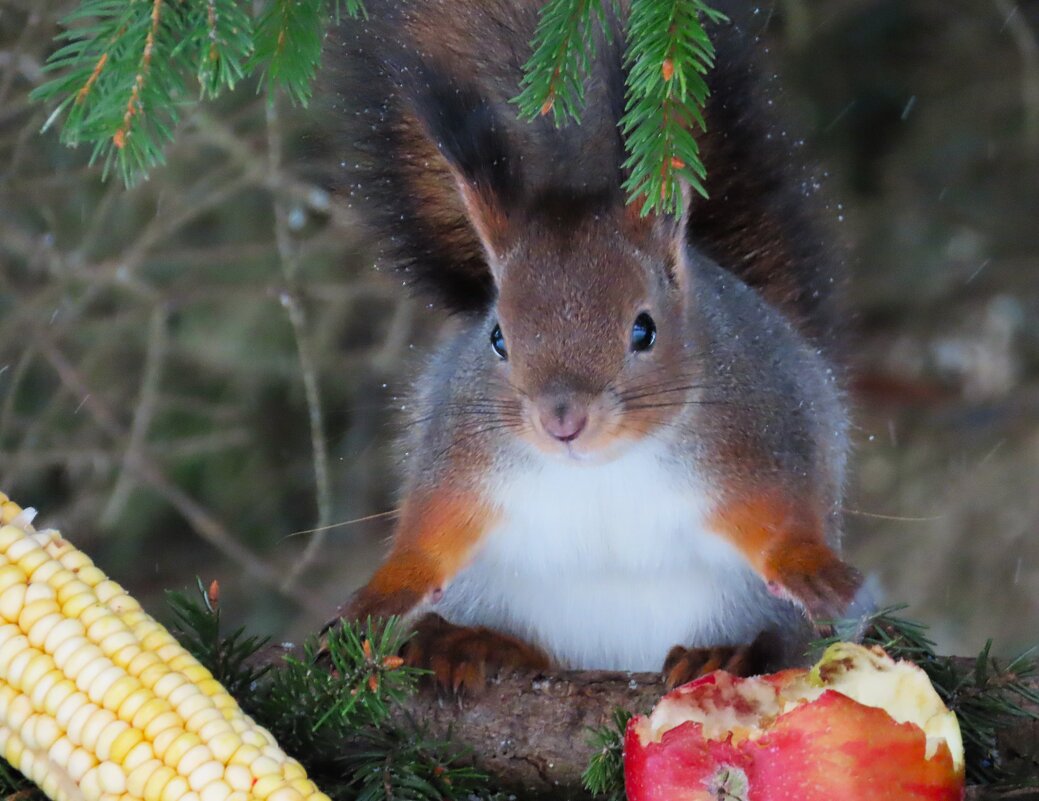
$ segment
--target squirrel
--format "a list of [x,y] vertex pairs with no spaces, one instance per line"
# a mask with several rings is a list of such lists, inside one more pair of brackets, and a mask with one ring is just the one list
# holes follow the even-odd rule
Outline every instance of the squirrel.
[[408,278],[430,291],[454,315],[419,378],[406,427],[403,492],[392,547],[372,577],[339,611],[347,619],[402,615],[418,631],[405,650],[406,661],[432,669],[442,686],[479,688],[491,670],[509,667],[660,671],[673,686],[720,665],[746,672],[797,662],[812,635],[812,622],[842,615],[856,597],[862,577],[838,555],[848,422],[833,352],[839,268],[811,191],[812,175],[765,108],[771,104],[736,2],[728,22],[708,27],[717,53],[700,145],[707,172],[705,199],[684,188],[684,214],[639,214],[622,192],[625,154],[618,123],[624,108],[623,5],[589,65],[581,123],[557,127],[548,119],[522,120],[514,103],[542,4],[534,0],[370,0],[366,20],[341,22],[331,35],[330,95],[344,147],[353,151],[343,181],[364,220]]

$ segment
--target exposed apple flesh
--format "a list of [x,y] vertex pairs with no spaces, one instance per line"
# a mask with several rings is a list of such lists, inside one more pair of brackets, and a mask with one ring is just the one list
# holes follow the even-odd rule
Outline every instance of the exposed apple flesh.
[[768,676],[740,679],[719,670],[666,694],[649,716],[637,716],[629,723],[625,740],[625,776],[628,801],[959,801],[963,796],[963,746],[955,715],[947,710],[922,670],[908,662],[896,662],[881,651],[842,642],[830,647],[812,670],[789,670]]

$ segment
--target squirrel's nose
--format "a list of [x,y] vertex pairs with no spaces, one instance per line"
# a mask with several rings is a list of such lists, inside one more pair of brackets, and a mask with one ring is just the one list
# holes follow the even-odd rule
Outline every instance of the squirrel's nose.
[[575,408],[572,404],[560,402],[547,409],[542,409],[540,413],[540,420],[546,432],[561,442],[568,443],[577,438],[584,429],[587,423],[587,414],[584,410]]

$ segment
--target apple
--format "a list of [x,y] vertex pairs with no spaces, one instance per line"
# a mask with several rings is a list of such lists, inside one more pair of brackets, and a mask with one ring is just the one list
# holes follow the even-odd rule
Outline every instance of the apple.
[[964,793],[963,745],[956,717],[944,705],[923,670],[909,662],[893,660],[881,649],[840,642],[831,646],[813,668],[788,670],[766,676],[743,679],[718,670],[667,693],[650,715],[631,718],[625,734],[624,761],[627,801],[961,801]]

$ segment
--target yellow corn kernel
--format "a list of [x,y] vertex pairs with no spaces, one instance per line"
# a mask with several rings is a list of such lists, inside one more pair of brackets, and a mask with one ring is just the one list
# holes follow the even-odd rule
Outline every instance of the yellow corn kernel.
[[213,781],[199,792],[200,801],[227,801],[231,793],[230,787],[222,781]]
[[81,623],[76,619],[62,616],[60,622],[50,630],[43,644],[43,648],[47,653],[54,654],[62,644],[71,639],[84,636],[85,632]]
[[141,686],[138,689],[133,691],[117,708],[117,714],[121,719],[129,721],[136,727],[136,715],[148,702],[154,698],[148,689]]
[[144,787],[143,797],[147,801],[160,801],[163,792],[167,784],[175,778],[176,774],[174,770],[165,765],[160,765],[147,780]]
[[123,704],[135,691],[144,689],[138,680],[122,671],[119,676],[108,687],[97,702],[106,708],[115,711],[118,715]]
[[105,761],[98,766],[97,771],[100,788],[103,793],[121,794],[126,791],[126,776],[121,767],[113,762]]
[[213,754],[215,759],[226,765],[230,765],[232,757],[242,744],[240,737],[234,732],[229,729],[210,737],[200,730],[199,734],[208,745]]
[[131,724],[133,727],[144,731],[156,717],[170,711],[170,706],[165,699],[160,699],[151,694],[132,717]]
[[166,739],[154,738],[153,741],[157,755],[169,766],[176,768],[179,762],[186,753],[197,746],[201,746],[202,742],[198,735],[176,727],[175,735]]
[[143,649],[137,656],[133,658],[127,666],[127,670],[130,674],[140,678],[146,669],[155,665],[159,665],[160,661],[156,655]]
[[128,773],[140,765],[156,758],[150,741],[143,740],[129,750],[122,762],[124,768]]
[[[116,720],[115,716],[107,710],[100,709],[91,704],[86,707],[91,710],[91,714],[87,717],[82,726],[79,739],[81,745],[92,753],[97,754],[97,743],[102,733],[107,726]],[[70,728],[70,736],[74,741],[78,738],[73,736]]]
[[76,748],[70,757],[67,770],[70,777],[75,782],[79,782],[82,777],[88,770],[96,765],[96,758],[83,748]]
[[191,789],[187,780],[183,775],[175,775],[165,787],[162,792],[161,797],[161,801],[177,801],[185,795]]
[[237,749],[229,761],[232,764],[240,764],[250,766],[261,756],[260,750],[254,746],[248,744],[244,744]]
[[203,765],[213,760],[213,755],[209,748],[204,745],[198,745],[184,754],[179,761],[176,766],[178,773],[188,776],[193,775],[196,770]]
[[71,578],[61,586],[57,591],[57,600],[63,605],[67,604],[72,598],[82,595],[88,596],[93,601],[97,601],[96,596],[90,587],[80,580],[70,571],[62,567],[63,575],[67,575]]
[[71,695],[77,692],[75,684],[64,677],[50,689],[43,701],[43,710],[48,714],[57,718],[57,712],[63,702]]
[[302,796],[307,797],[317,792],[316,786],[310,779],[304,778],[297,778],[289,781],[289,785],[298,791]]
[[62,601],[62,611],[64,615],[73,618],[79,618],[85,611],[98,603],[95,596],[89,592],[81,592],[77,594],[69,596],[68,600]]
[[23,530],[16,526],[4,524],[0,531],[0,554],[6,555],[8,548],[14,543],[22,540],[25,536]]
[[107,760],[114,759],[112,753],[113,745],[120,736],[128,731],[132,731],[126,722],[117,718],[102,729],[98,736],[94,749],[94,753],[102,760]]
[[150,759],[138,765],[129,771],[127,778],[127,792],[132,796],[141,799],[144,795],[146,782],[164,765],[157,759]]
[[51,664],[46,673],[42,676],[36,679],[30,686],[29,698],[35,709],[45,709],[45,700],[51,689],[65,679],[63,674]]
[[[35,579],[35,574],[37,570],[48,564],[54,565],[48,554],[37,545],[34,544],[34,547],[26,552],[21,558],[17,560],[19,566],[31,579]],[[44,580],[37,580],[37,586],[49,590],[53,596],[54,590],[47,586]]]
[[[39,547],[31,537],[21,536],[10,543],[3,554],[10,563],[17,563],[25,556],[33,551],[40,550]],[[25,568],[21,568],[24,573]]]
[[250,794],[256,798],[265,799],[278,789],[284,785],[284,780],[280,773],[270,773],[257,778],[252,787]]
[[237,764],[230,764],[224,770],[224,779],[234,791],[238,791],[245,792],[251,789],[253,781],[252,774],[246,766]]
[[[114,663],[122,667],[129,673],[129,666],[137,656],[143,652],[135,641],[119,649],[110,655],[110,657]],[[107,654],[109,652],[103,648]]]
[[191,772],[188,779],[191,789],[197,792],[200,791],[211,782],[224,778],[225,772],[225,766],[213,758],[194,768]]
[[88,693],[88,695],[94,703],[101,704],[106,694],[119,679],[128,678],[123,670],[119,667],[109,662],[90,683]]
[[294,759],[290,758],[283,765],[282,770],[284,777],[289,780],[306,779],[306,772],[302,765]]
[[138,730],[131,728],[127,723],[125,729],[120,732],[112,741],[108,749],[109,759],[118,764],[124,764],[132,750],[144,740],[143,733]]
[[268,796],[268,801],[303,801],[304,796],[296,789],[290,786],[283,785]]
[[19,617],[24,607],[27,585],[23,584],[14,584],[9,586],[0,593],[0,617],[11,623],[17,623]]
[[172,710],[161,713],[151,720],[149,724],[143,728],[146,738],[153,740],[162,732],[170,728],[180,728],[181,718]]

